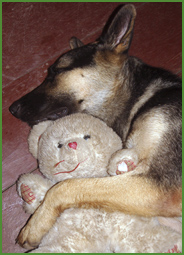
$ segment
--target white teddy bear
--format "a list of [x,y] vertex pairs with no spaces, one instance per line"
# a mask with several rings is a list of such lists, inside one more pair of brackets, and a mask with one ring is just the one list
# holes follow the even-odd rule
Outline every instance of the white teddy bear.
[[[111,155],[122,148],[121,140],[116,133],[102,121],[86,114],[77,113],[55,121],[47,121],[34,126],[29,135],[29,150],[38,161],[40,170],[44,177],[32,173],[21,175],[17,183],[18,194],[23,198],[25,211],[29,213],[33,213],[42,201],[48,189],[56,183],[69,178],[84,178],[103,177],[108,176],[107,168]],[[147,218],[127,215],[119,212],[108,212],[98,209],[83,209],[71,208],[63,212],[58,218],[56,222],[47,234],[43,238],[38,248],[31,251],[33,253],[128,253],[148,253],[171,252],[170,248],[174,248],[174,252],[181,250],[182,240],[181,234],[174,231],[167,227],[159,225],[157,218]],[[129,168],[129,162],[127,162],[127,168]]]

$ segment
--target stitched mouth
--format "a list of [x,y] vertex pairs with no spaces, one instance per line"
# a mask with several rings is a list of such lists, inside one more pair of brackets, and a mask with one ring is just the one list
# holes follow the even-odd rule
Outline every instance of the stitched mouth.
[[[77,166],[73,169],[69,171],[64,171],[53,174],[56,175],[63,173],[70,173],[75,171],[79,166],[79,165],[85,161],[87,160],[85,158],[85,160],[77,164]],[[54,167],[56,167],[61,163],[65,161],[63,160],[61,161],[57,163],[56,163]]]
[[76,170],[80,164],[79,162],[76,167],[72,170],[70,171],[65,171],[56,173],[53,175],[57,175],[63,173],[70,173]]

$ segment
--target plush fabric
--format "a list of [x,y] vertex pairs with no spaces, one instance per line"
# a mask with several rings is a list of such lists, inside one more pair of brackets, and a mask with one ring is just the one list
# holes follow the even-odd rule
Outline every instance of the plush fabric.
[[[34,126],[28,139],[30,151],[37,160],[38,158],[40,170],[44,177],[33,174],[25,174],[20,177],[17,183],[18,194],[24,199],[24,210],[29,213],[33,213],[43,199],[48,189],[52,187],[55,183],[71,178],[81,178],[104,177],[108,176],[107,168],[111,155],[122,148],[122,143],[120,137],[101,120],[85,114],[77,113],[55,121],[47,121]],[[182,241],[181,234],[168,227],[160,225],[157,218],[147,218],[129,215],[119,212],[108,212],[98,209],[80,209],[72,208],[64,211],[57,220],[57,221],[47,234],[43,238],[38,248],[31,252],[36,253],[41,253],[45,252],[50,253],[117,253],[155,253],[181,250]]]

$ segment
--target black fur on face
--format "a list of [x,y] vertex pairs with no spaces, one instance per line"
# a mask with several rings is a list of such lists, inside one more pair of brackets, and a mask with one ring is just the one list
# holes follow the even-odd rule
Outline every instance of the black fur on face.
[[[95,64],[93,60],[96,50],[96,45],[88,44],[90,45],[83,46],[79,48],[74,49],[66,53],[57,60],[56,61],[54,64],[49,67],[48,71],[48,75],[46,79],[52,82],[54,81],[55,76],[63,72],[70,71],[76,68],[83,68],[89,66],[91,66]],[[67,66],[65,63],[65,62],[67,62]],[[63,60],[64,63],[62,63]]]
[[[45,120],[55,120],[62,117],[72,113],[77,112],[78,108],[82,101],[77,102],[74,95],[65,93],[61,94],[58,91],[58,96],[53,96],[48,93],[49,88],[53,88],[56,84],[55,80],[57,76],[63,72],[68,72],[76,68],[81,67],[90,66],[94,65],[93,58],[94,54],[96,50],[94,45],[87,45],[80,48],[74,49],[66,53],[57,60],[54,64],[50,66],[48,70],[48,74],[45,80],[42,84],[32,91],[13,103],[9,109],[12,114],[17,118],[27,123],[31,126]],[[64,63],[62,63],[62,59],[64,59]],[[68,59],[66,66],[66,59]]]
[[45,92],[45,88],[47,81],[44,81],[39,87],[32,91],[13,103],[10,107],[10,110],[13,115],[18,118],[25,122],[26,122],[31,126],[36,124],[42,121],[49,120],[55,120],[59,118],[63,117],[69,114],[73,113],[77,110],[77,106],[72,97],[72,95],[63,94],[59,98],[55,98],[50,95],[48,96]]

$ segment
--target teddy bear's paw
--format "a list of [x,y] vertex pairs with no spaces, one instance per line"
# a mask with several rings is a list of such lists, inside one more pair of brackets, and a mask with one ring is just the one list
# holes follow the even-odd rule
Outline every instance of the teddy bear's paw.
[[23,207],[25,212],[31,214],[35,211],[42,201],[47,191],[53,184],[49,180],[45,179],[41,176],[36,174],[28,173],[30,174],[24,174],[20,176],[17,182],[17,190],[18,194],[23,200]]
[[121,174],[134,170],[136,167],[135,162],[130,159],[124,159],[118,163],[116,173],[117,175]]
[[20,187],[21,196],[23,200],[23,208],[26,213],[33,214],[34,212],[40,204],[41,203],[32,190],[29,186],[23,183],[22,183]]
[[175,244],[173,248],[168,250],[167,252],[162,252],[165,253],[181,253],[181,252],[178,247],[177,245],[176,246]]
[[138,157],[136,153],[133,149],[122,149],[124,150],[120,150],[114,153],[111,158],[108,167],[108,174],[113,175],[117,175],[126,173],[135,169],[138,163]]
[[28,185],[22,183],[20,188],[21,192],[22,199],[27,203],[30,204],[32,204],[35,199],[36,199],[35,195],[31,189]]

